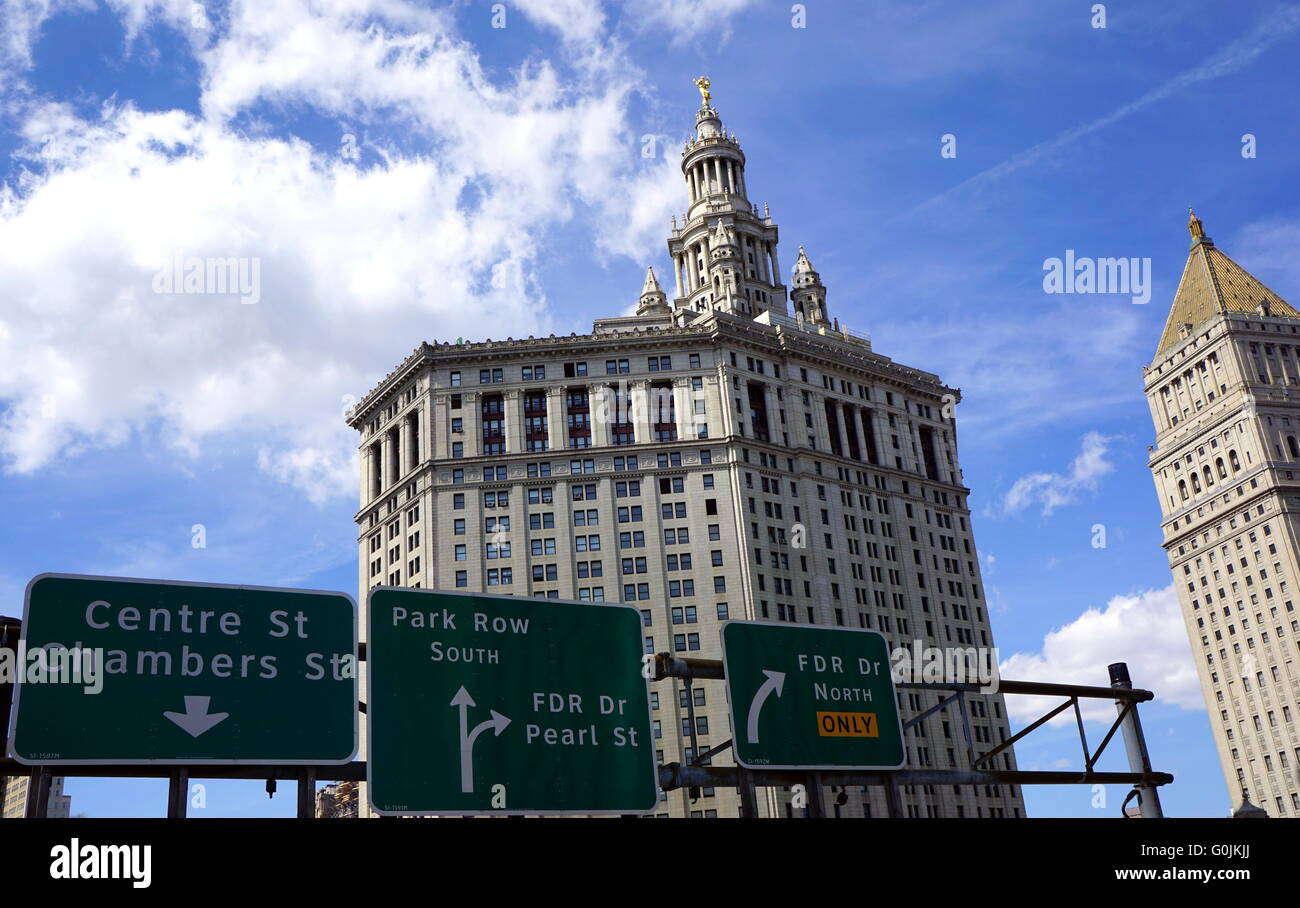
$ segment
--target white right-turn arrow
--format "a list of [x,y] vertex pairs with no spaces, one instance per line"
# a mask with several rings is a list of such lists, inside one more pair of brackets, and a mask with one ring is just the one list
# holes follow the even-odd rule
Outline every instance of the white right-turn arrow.
[[494,710],[490,710],[491,718],[480,723],[471,730],[468,729],[468,708],[477,705],[465,687],[461,685],[450,705],[459,708],[461,775],[462,793],[469,793],[473,791],[473,764],[472,755],[473,745],[477,737],[490,728],[499,736],[511,722],[509,718]]
[[762,670],[767,679],[756,691],[750,706],[747,719],[747,737],[748,743],[759,743],[758,723],[761,710],[765,700],[774,692],[779,698],[782,692],[786,673],[767,670]]

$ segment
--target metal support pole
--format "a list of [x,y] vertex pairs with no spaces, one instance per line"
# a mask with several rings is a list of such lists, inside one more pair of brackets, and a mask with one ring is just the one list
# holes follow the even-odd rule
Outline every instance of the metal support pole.
[[[1150,774],[1152,769],[1136,704],[1136,701],[1116,700],[1117,711],[1123,715],[1127,706],[1127,717],[1122,720],[1122,730],[1130,768],[1135,773]],[[1139,784],[1135,786],[1139,794],[1139,806],[1143,818],[1163,818],[1157,787]],[[1133,689],[1127,664],[1120,662],[1108,666],[1112,688],[1126,690]]]
[[817,773],[810,773],[807,777],[807,818],[825,818],[825,808],[822,796],[821,783],[821,776]]
[[299,770],[297,798],[297,818],[315,818],[315,796],[316,772],[314,768],[304,767]]
[[[698,741],[693,701],[693,691],[691,679],[687,678],[683,680],[685,697],[686,701],[689,727],[689,735],[691,750],[691,757],[688,763],[693,764],[699,763]],[[696,787],[690,787],[688,791],[688,798],[692,801],[697,800],[701,794],[700,790]]]
[[884,786],[886,800],[887,812],[889,818],[903,818],[903,811],[896,783],[893,774],[888,774]]
[[755,784],[751,773],[742,767],[738,769],[738,788],[741,804],[741,813],[743,818],[759,818]]
[[48,814],[48,807],[51,779],[50,769],[44,765],[33,767],[29,778],[25,816],[29,818],[46,818]]
[[178,768],[172,772],[169,778],[168,799],[168,810],[167,815],[169,819],[185,818],[187,814],[190,776],[188,768]]

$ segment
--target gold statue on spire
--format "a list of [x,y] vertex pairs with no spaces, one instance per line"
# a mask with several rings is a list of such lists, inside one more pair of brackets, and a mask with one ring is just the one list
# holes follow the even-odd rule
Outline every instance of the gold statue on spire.
[[1189,217],[1188,228],[1192,238],[1197,239],[1204,238],[1205,234],[1202,221],[1195,214],[1194,209],[1189,207]]
[[710,80],[705,76],[701,76],[695,80],[694,84],[696,84],[700,91],[702,99],[702,106],[706,108],[710,107],[711,94],[709,90],[711,85]]

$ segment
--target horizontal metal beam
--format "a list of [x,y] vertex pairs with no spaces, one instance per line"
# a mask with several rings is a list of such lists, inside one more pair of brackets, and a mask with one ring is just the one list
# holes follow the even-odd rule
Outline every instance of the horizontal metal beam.
[[[1091,698],[1143,702],[1155,699],[1154,693],[1148,690],[1022,681],[999,679],[994,693]],[[660,653],[655,656],[655,681],[673,677],[678,678],[723,680],[725,676],[722,660],[676,657],[669,653]],[[985,692],[985,686],[978,683],[948,682],[900,682],[895,685],[897,689],[908,690]]]
[[661,680],[672,677],[687,679],[704,679],[721,680],[725,678],[723,662],[719,660],[697,658],[675,657],[668,653],[660,653],[655,656],[655,676],[653,680]]
[[[302,769],[309,769],[321,781],[366,781],[366,761],[355,761],[347,764],[302,766],[294,764],[282,765],[247,764],[230,765],[193,763],[181,766],[156,764],[47,764],[51,776],[66,777],[147,778],[171,778],[178,768],[183,768],[191,779],[210,779],[297,780]],[[29,776],[36,767],[21,764],[11,758],[2,758],[0,762],[0,776]]]
[[[883,786],[892,783],[896,785],[1023,785],[1116,784],[1158,786],[1172,783],[1175,777],[1166,773],[1145,773],[1061,771],[974,771],[952,770],[905,770],[886,772],[821,770],[822,784],[840,785]],[[734,766],[693,766],[670,763],[659,767],[659,786],[666,791],[687,787],[731,788],[739,785],[739,768]],[[763,787],[782,787],[808,783],[808,771],[750,770],[749,774],[754,784]]]

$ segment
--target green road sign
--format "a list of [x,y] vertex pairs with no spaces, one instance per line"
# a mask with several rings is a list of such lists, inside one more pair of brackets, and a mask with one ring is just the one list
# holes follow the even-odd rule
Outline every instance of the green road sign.
[[722,629],[724,664],[734,738],[734,755],[741,766],[757,769],[889,769],[902,767],[905,755],[886,639],[876,631],[822,628],[774,623],[730,621]]
[[367,768],[371,806],[385,814],[460,814],[639,813],[657,807],[657,783],[640,613],[627,606],[421,590],[375,589],[369,594],[367,652]]
[[353,598],[341,593],[68,575],[43,574],[27,586],[11,738],[15,759],[26,764],[206,763],[335,764],[350,762],[356,751],[357,682],[356,669],[357,610]]

